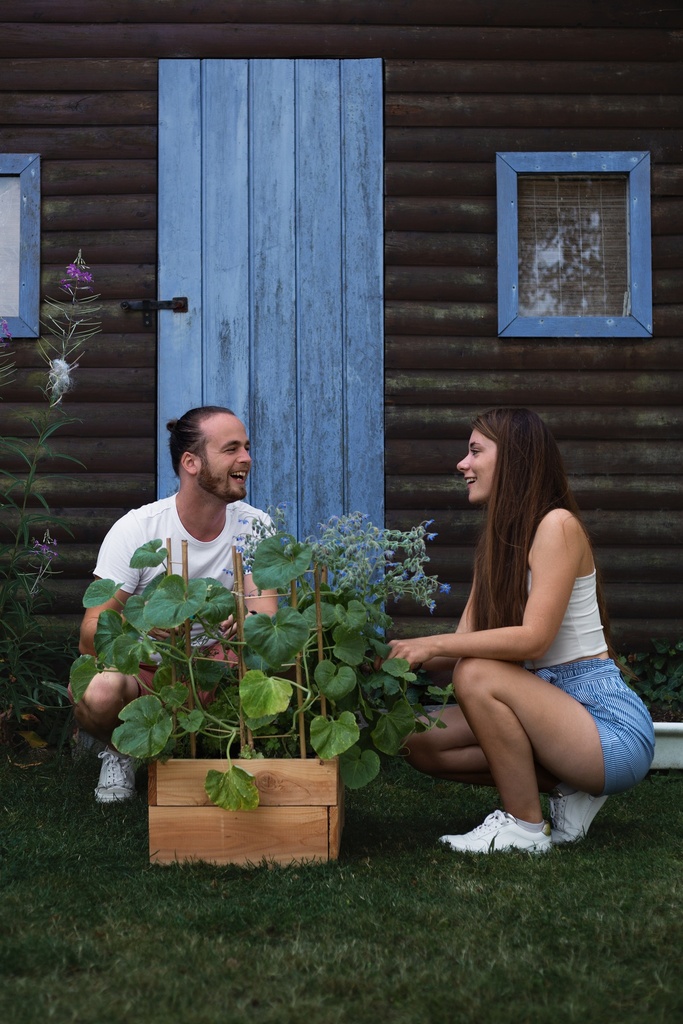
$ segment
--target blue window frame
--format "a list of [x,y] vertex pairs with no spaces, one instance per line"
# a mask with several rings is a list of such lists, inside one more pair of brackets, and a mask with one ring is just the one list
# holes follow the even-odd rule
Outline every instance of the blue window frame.
[[5,319],[12,337],[34,338],[39,336],[40,226],[40,159],[38,154],[0,154],[0,318]]
[[[502,337],[648,337],[652,336],[652,286],[650,209],[650,161],[648,152],[505,153],[497,153],[498,275],[498,334]],[[539,190],[538,232],[536,228],[535,193]],[[568,300],[562,301],[562,276]],[[549,277],[557,278],[546,288]]]

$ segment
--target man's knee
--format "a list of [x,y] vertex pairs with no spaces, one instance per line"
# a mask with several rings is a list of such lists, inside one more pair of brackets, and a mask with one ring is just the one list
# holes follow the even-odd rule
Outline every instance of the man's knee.
[[94,676],[90,682],[81,701],[75,705],[76,711],[83,705],[90,714],[97,715],[119,712],[125,705],[136,698],[139,694],[139,688],[135,678],[113,671],[105,671]]

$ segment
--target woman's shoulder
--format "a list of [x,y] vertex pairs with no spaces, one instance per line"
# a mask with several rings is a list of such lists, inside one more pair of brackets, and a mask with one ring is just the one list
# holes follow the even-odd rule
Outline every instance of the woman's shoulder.
[[534,539],[534,543],[538,540],[552,541],[553,539],[562,540],[566,543],[583,544],[587,543],[586,533],[581,523],[571,511],[561,508],[556,508],[547,513],[541,520],[537,528]]

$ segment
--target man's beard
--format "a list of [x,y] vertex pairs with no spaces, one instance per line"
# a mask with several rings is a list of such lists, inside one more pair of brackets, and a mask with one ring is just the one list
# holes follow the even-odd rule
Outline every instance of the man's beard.
[[227,504],[242,499],[246,493],[246,480],[237,480],[230,477],[223,477],[212,473],[206,460],[202,457],[200,470],[197,476],[197,483],[204,491],[219,499]]

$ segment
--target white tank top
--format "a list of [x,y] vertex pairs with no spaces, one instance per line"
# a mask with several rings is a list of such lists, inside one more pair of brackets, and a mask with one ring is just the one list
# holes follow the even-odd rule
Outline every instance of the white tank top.
[[[596,570],[589,575],[576,578],[566,612],[558,632],[549,648],[542,657],[534,661],[525,663],[527,668],[536,669],[563,664],[577,659],[594,657],[605,652],[607,648],[603,627],[601,622],[596,593]],[[531,586],[531,573],[528,573],[528,586]]]

